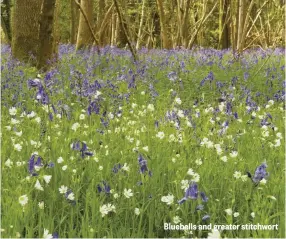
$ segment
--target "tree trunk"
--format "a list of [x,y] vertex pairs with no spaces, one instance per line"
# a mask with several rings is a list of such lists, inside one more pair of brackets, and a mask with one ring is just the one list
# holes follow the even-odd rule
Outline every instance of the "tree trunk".
[[10,44],[12,39],[11,30],[10,14],[11,8],[10,0],[3,0],[2,4],[1,5],[1,26],[2,28],[8,43]]
[[76,2],[75,4],[74,0],[70,0],[71,14],[70,31],[70,40],[71,44],[76,44],[77,33],[79,20],[79,11],[76,6]]
[[[88,25],[88,24],[83,14],[81,13],[80,12],[79,26],[77,38],[76,49],[81,49],[86,47],[92,45],[93,41],[93,37]],[[93,19],[93,7],[92,0],[81,0],[80,4],[82,9],[86,15],[87,18],[90,24],[92,25]]]
[[12,11],[12,53],[13,57],[19,60],[27,62],[30,60],[30,63],[34,65],[36,64],[36,59],[38,46],[39,28],[39,22],[40,14],[41,10],[42,0],[15,0],[14,5]]
[[230,44],[230,35],[229,26],[229,22],[228,18],[230,14],[229,13],[230,9],[229,8],[229,0],[220,0],[220,4],[219,21],[219,47],[220,49],[224,49],[229,48]]
[[172,43],[169,37],[168,36],[168,31],[166,25],[165,14],[162,0],[157,0],[157,3],[160,20],[161,34],[163,44],[163,48],[167,49],[171,49],[172,47]]
[[53,28],[54,20],[54,12],[55,8],[56,0],[43,0],[43,3],[41,13],[40,21],[39,40],[39,46],[37,62],[37,68],[40,69],[44,69],[44,70],[48,69],[49,63],[48,65],[48,60],[51,60],[53,56],[54,44]]
[[143,26],[145,14],[145,10],[146,0],[143,0],[142,7],[141,17],[140,22],[138,33],[138,36],[136,45],[136,49],[138,50],[140,46],[142,35]]

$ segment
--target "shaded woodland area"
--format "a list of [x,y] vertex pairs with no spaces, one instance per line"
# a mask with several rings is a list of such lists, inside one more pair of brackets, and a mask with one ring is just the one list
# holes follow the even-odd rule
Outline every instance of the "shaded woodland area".
[[202,0],[198,1],[190,0],[86,0],[3,0],[1,4],[1,13],[2,41],[11,45],[13,56],[22,61],[30,61],[39,68],[44,67],[47,60],[56,59],[58,44],[63,43],[76,44],[76,49],[82,49],[94,45],[98,47],[98,53],[100,47],[109,46],[124,47],[128,46],[136,59],[136,51],[142,47],[172,49],[179,47],[190,49],[196,46],[220,49],[230,48],[235,52],[241,52],[246,49],[259,47],[264,49],[271,47],[284,46],[285,42],[284,14],[285,10],[285,0]]

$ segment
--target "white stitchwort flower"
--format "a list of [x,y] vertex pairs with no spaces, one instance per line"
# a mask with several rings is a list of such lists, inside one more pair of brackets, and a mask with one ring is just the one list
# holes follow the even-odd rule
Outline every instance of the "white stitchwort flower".
[[152,111],[156,110],[155,109],[153,104],[149,104],[147,107],[148,110],[152,112]]
[[164,132],[158,132],[156,135],[157,138],[163,139],[165,135]]
[[17,109],[15,107],[11,107],[9,110],[9,114],[12,116],[15,116],[17,113]]
[[208,233],[208,238],[213,238],[217,239],[221,238],[220,233],[218,230],[213,229],[212,231]]
[[126,198],[129,198],[133,196],[132,190],[131,189],[127,189],[125,188],[123,193]]
[[197,159],[195,162],[196,164],[200,166],[201,164],[202,166],[202,160],[201,159]]
[[80,114],[79,118],[80,120],[84,120],[85,118],[85,114]]
[[67,198],[68,199],[72,201],[75,199],[74,193],[73,192],[69,194]]
[[253,212],[250,214],[252,218],[255,218],[255,212]]
[[44,175],[43,178],[46,183],[49,184],[50,181],[52,177],[51,175]]
[[62,168],[63,171],[67,171],[66,170],[68,166],[66,165],[65,164]]
[[115,206],[111,204],[109,204],[105,205],[107,204],[103,205],[100,207],[100,213],[102,214],[102,218],[103,217],[108,214],[110,213],[108,212],[116,212],[116,210]]
[[223,162],[227,162],[228,158],[227,160],[227,156],[224,156],[220,158]]
[[69,188],[63,185],[59,188],[59,192],[62,194],[65,194],[67,191],[68,189]]
[[169,205],[173,204],[174,200],[174,196],[171,194],[166,195],[168,196],[163,196],[161,199],[161,201],[167,203],[165,204]]
[[42,191],[44,190],[39,181],[40,180],[37,180],[35,186],[36,189]]
[[178,103],[176,104],[181,105],[182,102],[180,98],[176,97],[178,98],[175,98],[175,103]]
[[23,195],[19,197],[19,203],[23,206],[24,206],[28,203],[28,199],[27,195]]
[[64,159],[61,157],[60,156],[57,160],[57,164],[58,163],[60,164],[64,162]]
[[49,234],[49,230],[45,229],[44,230],[43,238],[46,239],[52,239],[53,238],[52,234]]
[[134,211],[135,214],[138,215],[140,214],[140,209],[139,208],[135,208]]
[[5,161],[5,166],[9,167],[10,169],[11,167],[13,164],[13,163],[9,158]]
[[181,218],[178,216],[174,216],[173,219],[174,224],[177,224],[181,222]]
[[239,212],[235,212],[233,215],[234,217],[238,217],[240,215]]
[[44,203],[43,201],[42,201],[38,203],[38,205],[40,209],[44,209],[45,204]]
[[264,178],[258,183],[261,185],[265,185],[267,182],[268,181]]
[[237,151],[233,151],[230,153],[230,157],[234,158],[237,157],[238,153]]
[[14,144],[14,148],[15,150],[20,152],[22,149],[22,145],[18,143],[16,144]]
[[124,163],[123,167],[122,165],[122,170],[127,171],[127,173],[130,169],[128,165],[126,164],[128,163]]
[[81,125],[77,122],[73,124],[71,128],[73,131],[77,131],[77,130],[80,126]]
[[241,172],[239,171],[235,171],[234,175],[233,173],[234,178],[238,179],[241,178]]
[[225,208],[225,212],[228,214],[226,215],[232,215],[232,209],[230,208],[226,209]]

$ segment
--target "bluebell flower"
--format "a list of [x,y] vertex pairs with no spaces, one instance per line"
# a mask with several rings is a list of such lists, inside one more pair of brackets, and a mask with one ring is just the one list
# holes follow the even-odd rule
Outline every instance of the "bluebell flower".
[[102,183],[97,185],[97,188],[99,193],[104,192],[102,193],[110,194],[111,187],[106,183],[108,182],[103,181]]
[[35,154],[33,154],[29,160],[28,163],[28,170],[32,177],[33,176],[38,176],[38,175],[35,171],[35,166],[38,167],[42,167],[45,165],[42,162],[42,157]]
[[145,160],[141,154],[139,154],[138,161],[140,167],[140,171],[142,174],[148,171],[147,164],[147,160]]
[[201,197],[203,202],[207,202],[208,201],[208,197],[206,196],[204,192],[200,192]]
[[203,221],[207,221],[205,220],[210,219],[210,215],[204,215],[202,218]]
[[262,163],[261,165],[257,167],[255,171],[253,177],[250,172],[247,172],[248,177],[250,177],[252,179],[253,183],[257,185],[261,180],[265,178],[269,175],[266,171],[267,165],[266,163]]
[[54,239],[59,238],[59,236],[57,232],[54,232],[52,235]]
[[119,163],[117,164],[115,164],[113,168],[112,167],[112,171],[115,173],[118,173],[119,171],[122,167],[123,166]]
[[87,152],[88,148],[85,142],[82,142],[78,140],[76,140],[76,141],[72,143],[71,147],[73,150],[80,151],[82,159],[83,158],[85,157],[83,156],[93,156],[93,153],[88,151]]

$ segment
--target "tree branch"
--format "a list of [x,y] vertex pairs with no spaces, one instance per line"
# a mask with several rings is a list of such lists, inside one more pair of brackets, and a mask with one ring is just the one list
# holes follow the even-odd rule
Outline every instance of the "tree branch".
[[127,41],[127,43],[132,54],[134,61],[138,61],[136,60],[138,59],[136,50],[134,49],[130,41],[129,37],[127,33],[127,30],[124,25],[123,18],[121,14],[119,6],[117,0],[113,0],[117,11],[120,23]]
[[93,31],[90,23],[86,15],[86,14],[82,8],[80,4],[77,0],[74,0],[76,4],[80,10],[84,17],[87,24],[92,35],[94,40],[97,45],[97,51],[100,56],[100,54],[99,43]]

